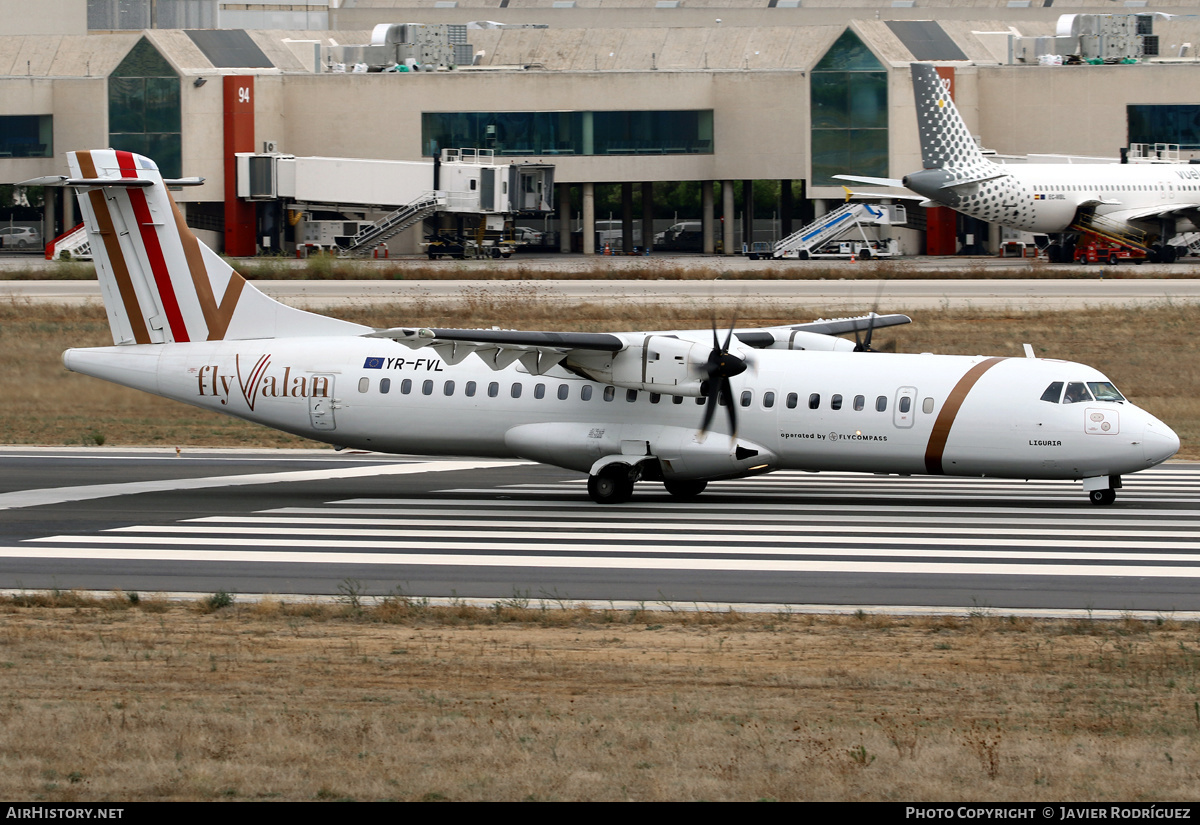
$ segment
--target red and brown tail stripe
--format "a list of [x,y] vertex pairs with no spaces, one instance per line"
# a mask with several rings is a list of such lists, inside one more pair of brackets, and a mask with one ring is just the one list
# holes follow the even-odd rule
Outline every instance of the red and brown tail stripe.
[[168,196],[194,288],[208,329],[207,340],[223,340],[246,281],[236,271],[232,272],[220,304],[216,302],[213,289],[198,241],[186,224],[181,212],[168,191]]
[[931,474],[945,474],[942,463],[944,451],[952,428],[960,409],[971,389],[986,372],[1005,358],[996,357],[985,360],[975,365],[965,373],[952,390],[936,419],[927,446],[925,456],[926,471]]
[[[104,193],[100,190],[93,190],[88,193],[89,200],[99,228],[101,240],[105,248],[136,343],[141,344],[151,343],[151,339],[146,326],[112,220]],[[81,151],[76,154],[82,176],[93,179],[99,177],[90,151]]]

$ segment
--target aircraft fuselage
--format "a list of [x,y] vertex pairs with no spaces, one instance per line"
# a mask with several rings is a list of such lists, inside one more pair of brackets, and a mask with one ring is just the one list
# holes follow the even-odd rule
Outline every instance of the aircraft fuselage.
[[629,390],[588,380],[559,367],[535,376],[516,364],[494,371],[474,358],[450,366],[431,349],[414,350],[376,338],[316,338],[126,346],[67,350],[63,361],[73,370],[336,445],[394,453],[520,457],[586,472],[604,455],[654,455],[669,479],[736,477],[779,469],[1071,479],[1128,474],[1163,461],[1178,449],[1178,439],[1162,422],[1127,401],[1091,400],[1073,403],[1041,400],[1051,384],[1107,384],[1101,372],[1081,364],[1041,359],[772,350],[750,351],[754,366],[730,381],[740,429],[733,444],[727,429],[700,434],[703,399]]

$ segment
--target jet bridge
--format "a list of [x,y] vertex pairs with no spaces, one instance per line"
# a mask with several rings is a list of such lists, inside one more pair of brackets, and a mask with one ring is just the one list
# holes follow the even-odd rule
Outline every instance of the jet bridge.
[[[905,224],[907,218],[905,207],[899,204],[873,204],[860,201],[849,201],[837,209],[822,216],[815,221],[776,243],[769,256],[776,259],[789,258],[804,260],[819,257],[849,257],[856,254],[860,257],[889,257],[897,254],[897,243],[882,237],[869,238],[864,227]],[[857,229],[860,237],[845,241],[841,240]]]
[[448,149],[435,161],[398,161],[320,157],[299,157],[278,152],[237,154],[237,197],[256,202],[278,204],[299,216],[321,211],[362,214],[364,218],[339,246],[342,252],[364,252],[392,238],[400,232],[438,214],[452,215],[459,225],[493,226],[516,214],[544,214],[554,212],[554,166],[549,164],[497,162],[491,150]]

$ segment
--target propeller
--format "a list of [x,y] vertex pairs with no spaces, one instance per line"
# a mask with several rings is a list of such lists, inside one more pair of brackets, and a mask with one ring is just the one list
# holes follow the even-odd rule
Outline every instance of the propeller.
[[860,340],[859,331],[856,327],[855,334],[856,343],[853,352],[873,352],[877,351],[871,348],[871,340],[875,324],[876,313],[873,309],[869,315],[869,322],[865,337]]
[[726,401],[731,433],[736,437],[737,429],[737,419],[736,406],[729,379],[744,372],[749,366],[747,359],[734,355],[729,351],[736,323],[735,319],[726,336],[724,343],[720,342],[715,319],[713,323],[713,348],[704,367],[706,378],[702,385],[702,394],[707,398],[701,429],[702,436],[708,432],[722,393]]

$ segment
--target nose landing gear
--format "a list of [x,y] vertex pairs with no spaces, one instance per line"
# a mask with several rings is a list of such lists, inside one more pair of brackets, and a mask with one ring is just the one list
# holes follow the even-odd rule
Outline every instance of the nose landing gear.
[[1095,505],[1111,505],[1116,499],[1116,490],[1122,487],[1121,479],[1119,475],[1088,478],[1083,479],[1084,490],[1088,493],[1089,501]]

